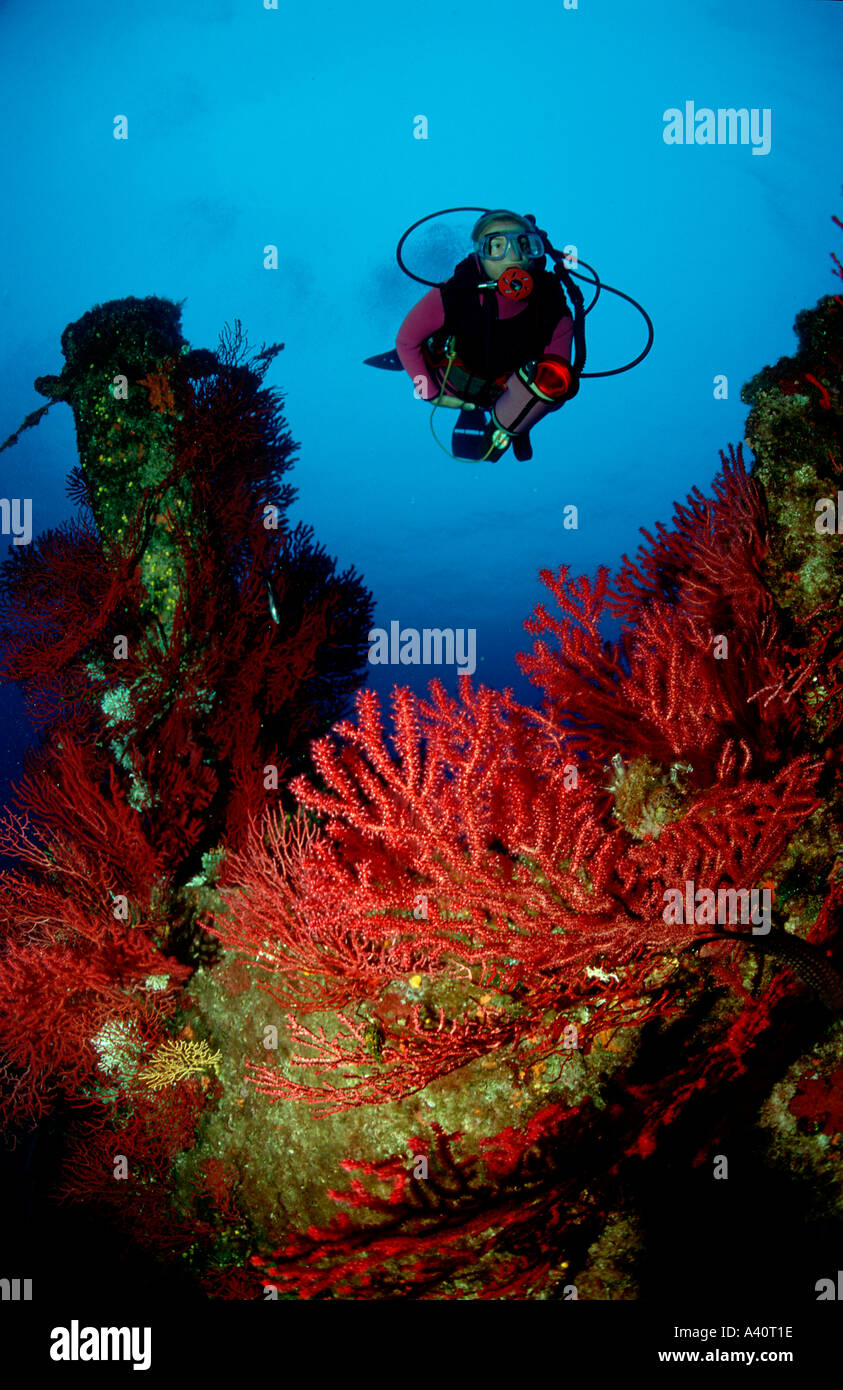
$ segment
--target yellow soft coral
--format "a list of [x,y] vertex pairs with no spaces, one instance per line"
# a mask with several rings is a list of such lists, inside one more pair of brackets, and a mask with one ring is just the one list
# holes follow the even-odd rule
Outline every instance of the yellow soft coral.
[[219,1050],[212,1054],[208,1044],[203,1041],[197,1042],[180,1040],[167,1040],[155,1049],[149,1062],[137,1075],[149,1089],[154,1091],[187,1078],[210,1067],[217,1071],[221,1057]]

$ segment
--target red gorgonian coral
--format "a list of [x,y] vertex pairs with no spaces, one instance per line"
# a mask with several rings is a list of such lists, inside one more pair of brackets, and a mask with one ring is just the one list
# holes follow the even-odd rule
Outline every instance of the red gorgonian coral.
[[[306,1082],[260,1063],[248,1065],[253,1083],[271,1097],[309,1099],[323,1113],[406,1095],[475,1058],[514,1044],[535,1056],[566,1055],[573,1024],[579,1047],[605,1028],[638,1024],[671,1005],[669,978],[706,919],[667,922],[664,893],[693,881],[697,889],[753,888],[769,870],[800,823],[815,809],[817,766],[807,753],[794,753],[801,712],[785,697],[754,698],[788,674],[773,607],[758,573],[766,542],[763,506],[738,453],[726,459],[711,502],[695,491],[670,532],[662,527],[611,587],[605,569],[593,581],[543,574],[563,613],[556,619],[541,605],[526,626],[539,638],[522,666],[546,696],[540,711],[462,678],[458,699],[432,681],[429,702],[397,688],[390,746],[373,692],[357,695],[357,723],[345,721],[312,748],[321,788],[301,776],[291,784],[305,810],[325,818],[320,832],[299,819],[253,824],[247,849],[229,859],[222,885],[227,909],[210,928],[228,946],[241,948],[268,973],[267,991],[289,1009],[295,1064],[313,1073]],[[626,620],[618,642],[603,642],[599,624],[604,611]],[[339,1027],[304,1025],[302,1014],[336,1010]]]

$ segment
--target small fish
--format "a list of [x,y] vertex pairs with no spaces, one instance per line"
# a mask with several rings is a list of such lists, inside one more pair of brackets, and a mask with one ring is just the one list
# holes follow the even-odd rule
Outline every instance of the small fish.
[[831,964],[822,950],[798,937],[784,931],[777,931],[763,936],[752,936],[743,933],[720,932],[699,939],[692,944],[692,948],[708,942],[727,941],[750,947],[762,955],[768,955],[787,965],[801,982],[809,986],[828,1009],[836,1012],[843,1011],[843,978]]
[[273,621],[276,625],[280,625],[280,607],[277,595],[273,585],[269,569],[267,565],[264,561],[259,559],[258,564],[264,579],[269,613]]
[[267,577],[266,582],[268,600],[268,604],[270,615],[276,625],[280,624],[280,616],[276,597],[270,580]]

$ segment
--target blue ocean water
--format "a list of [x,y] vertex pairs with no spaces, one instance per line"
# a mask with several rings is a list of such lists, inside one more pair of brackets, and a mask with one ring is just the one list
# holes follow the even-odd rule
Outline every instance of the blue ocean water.
[[[252,343],[286,342],[266,381],[281,388],[300,455],[290,479],[300,490],[291,517],[307,521],[342,569],[354,563],[376,596],[378,625],[475,629],[478,680],[534,698],[512,658],[530,645],[521,623],[545,594],[537,571],[567,563],[580,573],[617,562],[694,484],[706,491],[719,465],[718,451],[743,436],[742,382],[795,346],[794,314],[834,289],[829,251],[839,250],[840,178],[833,133],[843,128],[840,70],[843,6],[823,0],[723,0],[693,6],[608,0],[537,7],[367,4],[154,0],[130,8],[93,0],[33,6],[14,0],[0,9],[0,103],[6,209],[0,226],[3,390],[0,438],[44,401],[32,389],[35,376],[61,370],[60,331],[95,303],[130,295],[184,299],[183,328],[193,346],[215,347],[221,327],[240,318]],[[366,368],[362,359],[392,347],[398,325],[425,289],[400,273],[393,254],[403,230],[430,211],[464,205],[532,211],[558,247],[571,246],[608,282],[644,304],[656,327],[653,350],[635,371],[583,383],[577,399],[535,429],[533,461],[474,464],[451,459],[435,442],[409,377]],[[31,496],[36,532],[73,515],[64,480],[77,460],[71,411],[59,406],[0,457],[0,496]],[[768,122],[769,144],[666,144],[665,112],[744,107]],[[637,355],[647,338],[644,322],[630,305],[604,294],[588,321],[589,370],[610,369]],[[476,213],[430,225],[405,251],[423,274],[445,278],[470,247],[462,240]],[[30,735],[15,689],[1,694],[0,798]],[[433,673],[456,689],[454,667],[371,667],[370,683],[385,695],[397,679],[423,693]],[[446,444],[455,414],[440,409],[433,423]],[[279,246],[278,269],[264,268],[264,247]],[[128,121],[128,140],[112,136],[118,114]],[[715,398],[714,379],[727,378],[728,399]],[[577,530],[562,526],[570,505],[577,507]]]

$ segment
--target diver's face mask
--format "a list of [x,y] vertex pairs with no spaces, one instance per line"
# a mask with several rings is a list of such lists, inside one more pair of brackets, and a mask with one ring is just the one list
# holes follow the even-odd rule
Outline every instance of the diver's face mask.
[[511,260],[523,261],[540,258],[543,253],[543,245],[541,239],[537,234],[520,231],[493,231],[481,237],[477,244],[477,251],[482,259],[495,262],[504,260],[507,255],[507,251],[511,251]]
[[528,267],[543,256],[543,243],[539,235],[520,228],[508,228],[490,231],[479,238],[475,244],[478,256],[482,259],[486,273],[494,277],[485,287],[495,289],[509,299],[522,300],[528,297],[533,288],[533,278]]

